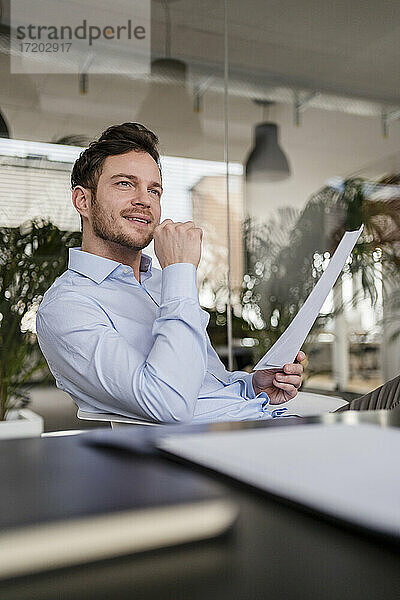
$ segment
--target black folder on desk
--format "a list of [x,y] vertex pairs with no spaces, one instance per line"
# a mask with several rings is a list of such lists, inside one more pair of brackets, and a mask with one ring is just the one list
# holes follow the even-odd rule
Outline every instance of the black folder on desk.
[[4,441],[0,445],[0,578],[7,578],[34,572],[118,556],[212,537],[224,532],[235,519],[237,509],[226,497],[222,488],[200,475],[150,456],[135,456],[124,451],[86,446],[78,440],[81,436],[74,437]]

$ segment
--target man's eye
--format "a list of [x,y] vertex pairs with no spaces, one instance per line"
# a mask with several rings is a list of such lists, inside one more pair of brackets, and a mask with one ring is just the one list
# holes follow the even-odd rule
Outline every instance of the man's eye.
[[127,181],[122,181],[118,182],[118,185],[121,185],[122,183],[122,187],[129,186],[131,185],[131,183]]
[[160,191],[157,189],[154,189],[150,190],[152,194],[153,192],[156,196],[157,194],[157,197],[160,197],[161,195]]

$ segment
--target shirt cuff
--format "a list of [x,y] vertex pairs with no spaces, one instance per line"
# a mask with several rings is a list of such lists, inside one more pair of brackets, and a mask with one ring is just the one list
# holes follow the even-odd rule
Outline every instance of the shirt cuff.
[[171,300],[179,298],[189,298],[198,301],[198,293],[196,285],[196,269],[194,265],[190,263],[176,263],[166,266],[162,271],[161,305]]
[[255,373],[248,373],[242,377],[245,387],[245,394],[246,398],[250,399],[254,399],[256,397],[252,382],[254,374]]
[[281,408],[280,409],[278,405],[277,408],[272,408],[268,394],[265,392],[259,392],[256,397],[252,381],[253,379],[254,373],[250,373],[242,377],[245,385],[245,393],[247,398],[252,399],[257,398],[260,402],[260,406],[262,413],[267,415],[273,418],[281,417],[289,410],[285,407]]

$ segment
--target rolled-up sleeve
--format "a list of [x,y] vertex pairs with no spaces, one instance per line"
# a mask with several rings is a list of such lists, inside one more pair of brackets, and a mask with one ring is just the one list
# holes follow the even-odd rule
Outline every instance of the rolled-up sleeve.
[[97,410],[118,413],[162,423],[188,422],[192,419],[200,389],[205,375],[207,355],[206,329],[209,315],[200,308],[196,286],[196,273],[194,265],[183,263],[167,266],[162,273],[161,302],[152,330],[154,341],[150,351],[146,354],[118,332],[107,314],[97,302],[71,287],[43,302],[37,314],[37,329],[39,344],[60,387],[69,393],[75,399],[81,399]]

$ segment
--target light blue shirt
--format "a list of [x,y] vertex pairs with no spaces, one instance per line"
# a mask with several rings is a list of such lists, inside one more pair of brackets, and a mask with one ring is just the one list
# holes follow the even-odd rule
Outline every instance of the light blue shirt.
[[37,333],[40,346],[59,388],[67,392],[83,411],[108,412],[162,423],[203,422],[258,419],[280,416],[283,410],[268,411],[269,398],[264,392],[255,397],[251,374],[239,371],[228,372],[212,347],[206,332],[209,316],[199,305],[195,267],[188,263],[173,264],[161,270],[152,268],[150,257],[142,255],[140,284],[129,266],[75,248],[69,250],[69,268],[47,291],[40,305],[37,316]]

